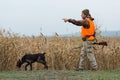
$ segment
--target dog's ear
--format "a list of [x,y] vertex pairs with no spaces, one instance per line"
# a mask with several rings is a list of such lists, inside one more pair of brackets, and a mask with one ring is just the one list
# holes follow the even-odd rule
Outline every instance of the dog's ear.
[[21,62],[20,58],[18,61]]

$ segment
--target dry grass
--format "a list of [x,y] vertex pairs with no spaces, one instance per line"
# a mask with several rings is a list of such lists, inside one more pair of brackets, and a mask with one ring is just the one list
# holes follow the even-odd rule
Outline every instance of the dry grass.
[[[28,53],[32,53],[45,52],[47,53],[46,57],[49,68],[49,69],[54,70],[68,70],[72,69],[77,66],[78,66],[80,53],[81,49],[80,48],[74,49],[73,48],[77,47],[82,45],[82,42],[80,38],[72,37],[66,38],[58,37],[60,36],[56,33],[55,32],[55,37],[50,38],[44,37],[45,36],[41,33],[40,32],[41,36],[37,37],[33,36],[31,37],[23,36],[25,37],[20,37],[17,35],[13,33],[8,32],[8,31],[3,30],[1,31],[0,32],[0,66],[0,70],[16,70],[16,61],[20,58],[25,54]],[[103,50],[101,46],[95,46],[95,53],[96,57],[99,67],[100,70],[111,70],[116,69],[116,70],[120,69],[120,42],[119,44],[120,38],[105,38],[101,37],[100,36],[99,41],[105,40],[108,42],[108,46],[103,48]],[[34,63],[34,70],[43,69],[43,65],[36,63]],[[87,59],[86,65],[86,69],[89,69],[89,63]],[[24,65],[22,68],[23,71],[24,67]]]

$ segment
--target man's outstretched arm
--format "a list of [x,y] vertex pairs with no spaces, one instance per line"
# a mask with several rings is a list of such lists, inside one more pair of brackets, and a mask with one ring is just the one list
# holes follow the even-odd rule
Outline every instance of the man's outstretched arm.
[[63,18],[64,22],[69,22],[75,25],[80,26],[84,26],[85,28],[89,28],[89,22],[86,20],[80,20],[70,19],[64,18],[64,20]]

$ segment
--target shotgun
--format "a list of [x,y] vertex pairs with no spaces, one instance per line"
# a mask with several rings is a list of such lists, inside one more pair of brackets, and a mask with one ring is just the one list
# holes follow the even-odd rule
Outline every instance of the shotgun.
[[[101,42],[95,42],[91,44],[96,45],[102,45],[103,47],[101,48],[104,48],[104,46],[108,46],[107,42],[105,41]],[[82,48],[82,46],[79,46],[72,49]]]
[[104,42],[94,42],[93,45],[100,45],[107,46],[108,45],[106,41],[102,41]]

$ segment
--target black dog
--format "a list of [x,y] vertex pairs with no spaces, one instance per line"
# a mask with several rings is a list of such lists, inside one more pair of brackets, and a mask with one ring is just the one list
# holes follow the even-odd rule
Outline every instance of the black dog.
[[19,69],[21,67],[23,63],[27,63],[25,67],[25,70],[27,70],[27,66],[30,65],[30,70],[32,70],[32,63],[36,62],[41,63],[43,64],[45,69],[48,69],[47,62],[46,64],[45,55],[47,53],[38,53],[36,54],[27,54],[23,56],[21,60],[20,59],[17,61],[17,65],[16,65]]

